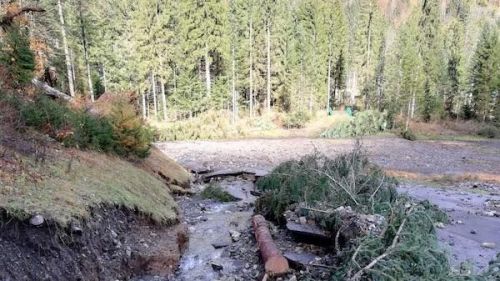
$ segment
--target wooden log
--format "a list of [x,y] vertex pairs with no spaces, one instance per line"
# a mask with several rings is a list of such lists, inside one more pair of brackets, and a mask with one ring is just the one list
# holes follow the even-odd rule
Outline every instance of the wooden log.
[[256,238],[259,249],[265,265],[266,274],[273,276],[278,276],[286,274],[289,270],[289,265],[287,259],[283,256],[281,252],[277,247],[272,238],[269,228],[268,224],[264,217],[260,215],[255,215],[252,220]]
[[49,85],[34,78],[33,80],[32,78],[32,84],[36,87],[43,91],[46,95],[57,98],[62,99],[69,102],[73,102],[75,100],[70,96],[65,94],[49,86]]

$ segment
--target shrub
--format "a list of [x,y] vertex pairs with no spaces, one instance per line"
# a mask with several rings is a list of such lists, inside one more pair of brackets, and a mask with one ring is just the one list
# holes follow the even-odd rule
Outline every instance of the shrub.
[[284,211],[292,204],[303,202],[313,206],[319,202],[327,202],[333,208],[344,206],[359,206],[363,212],[385,212],[395,198],[395,180],[385,176],[379,168],[369,163],[367,158],[359,146],[352,152],[333,159],[317,155],[304,156],[301,160],[293,160],[283,163],[273,170],[271,174],[257,181],[257,187],[266,194],[256,203],[256,209],[268,217],[276,220],[280,220]]
[[418,138],[416,136],[411,129],[406,129],[408,130],[402,130],[400,133],[401,137],[407,140],[414,141]]
[[283,122],[283,127],[288,128],[286,129],[297,128],[303,128],[307,122],[311,119],[311,117],[307,112],[301,111],[297,111],[288,114],[284,117]]
[[488,138],[495,138],[500,136],[500,129],[499,129],[494,126],[490,125],[486,125],[480,129],[479,130],[477,134],[480,136]]
[[321,137],[328,138],[334,138],[357,137],[368,135],[372,135],[384,131],[387,127],[387,114],[371,110],[358,112],[354,117],[347,121],[343,121],[339,123],[333,128],[327,130],[321,134]]
[[230,123],[231,117],[229,113],[225,112],[208,111],[200,114],[196,117],[186,120],[163,124],[158,124],[156,139],[161,141],[184,140],[196,140],[200,139],[204,140],[219,139],[224,139],[233,137],[246,135],[246,132],[243,127],[238,124],[236,126]]
[[18,108],[21,113],[21,117],[25,124],[36,128],[60,141],[67,146],[106,152],[111,152],[121,156],[145,158],[148,154],[151,146],[152,138],[152,134],[149,128],[145,127],[139,117],[136,115],[132,105],[125,103],[118,103],[112,106],[111,112],[105,116],[94,116],[78,109],[73,110],[68,107],[46,97],[42,96],[31,102],[18,102]]
[[216,200],[222,202],[230,202],[237,201],[237,199],[227,192],[223,190],[220,186],[215,185],[211,183],[201,192],[201,196],[206,199],[211,199]]
[[35,58],[30,46],[29,36],[26,30],[20,28],[19,26],[14,25],[9,27],[8,27],[4,41],[0,46],[0,64],[5,67],[13,80],[16,84],[21,85],[31,82],[35,68]]

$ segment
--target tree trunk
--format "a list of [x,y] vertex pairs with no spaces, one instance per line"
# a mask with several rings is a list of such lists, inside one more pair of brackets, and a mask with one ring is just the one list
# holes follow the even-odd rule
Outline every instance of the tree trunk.
[[250,118],[254,117],[253,116],[254,109],[253,98],[253,37],[252,39],[253,31],[253,19],[251,15],[250,17],[250,21],[249,40],[250,57],[249,76],[249,102]]
[[162,91],[161,95],[162,97],[163,115],[163,120],[166,121],[167,119],[167,106],[166,95],[165,88],[165,84],[162,80],[161,87],[162,85]]
[[211,82],[210,65],[210,61],[208,45],[207,43],[205,46],[205,70],[206,82],[206,86],[207,96],[210,97],[211,95]]
[[84,52],[84,58],[86,66],[88,84],[90,97],[92,102],[96,101],[95,100],[94,92],[92,82],[90,68],[88,52],[87,40],[85,30],[82,7],[82,0],[80,0],[79,3],[79,11],[81,30],[82,41]]
[[68,47],[66,33],[65,29],[65,25],[63,11],[63,7],[61,1],[62,0],[58,0],[58,9],[59,17],[61,28],[61,33],[63,41],[63,47],[65,56],[67,72],[69,86],[70,96],[73,97],[75,96],[74,84],[72,79],[73,75],[72,72],[71,61]]
[[234,125],[236,123],[237,113],[237,103],[236,84],[236,76],[235,78],[236,72],[235,74],[236,70],[235,53],[235,49],[233,45],[232,50],[232,97],[232,121]]
[[270,112],[271,110],[271,40],[270,35],[271,37],[270,30],[270,25],[269,20],[268,18],[267,27],[267,77],[267,111]]
[[106,74],[105,65],[103,64],[101,64],[102,74],[102,80],[103,84],[104,92],[106,92],[108,88],[107,87],[107,83]]
[[154,105],[153,104],[154,116],[157,121],[158,114],[157,101],[156,83],[155,78],[155,77],[154,73],[151,73],[152,92],[153,97],[153,101]]
[[327,81],[327,114],[328,114],[331,108],[330,103],[331,105],[331,56],[329,56],[328,64]]
[[36,87],[42,90],[46,95],[57,98],[62,99],[69,102],[73,102],[74,100],[72,97],[65,94],[49,86],[49,85],[34,78],[31,82]]
[[141,93],[142,97],[142,109],[143,119],[146,119],[147,117],[146,101],[146,97],[145,92],[143,92]]

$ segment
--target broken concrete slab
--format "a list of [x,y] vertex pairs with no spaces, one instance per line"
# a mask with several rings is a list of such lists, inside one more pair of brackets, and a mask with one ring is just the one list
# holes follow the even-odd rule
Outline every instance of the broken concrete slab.
[[284,257],[288,260],[291,267],[295,269],[302,269],[309,265],[310,265],[315,262],[315,261],[318,257],[312,254],[304,252],[300,253],[292,252],[284,252]]

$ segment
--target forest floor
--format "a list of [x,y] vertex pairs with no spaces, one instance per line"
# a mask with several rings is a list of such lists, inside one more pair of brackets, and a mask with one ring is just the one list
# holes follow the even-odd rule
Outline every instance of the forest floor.
[[[399,190],[417,199],[426,199],[437,205],[450,216],[450,223],[437,230],[441,246],[450,253],[450,263],[457,267],[461,262],[469,261],[475,271],[481,271],[499,251],[500,239],[500,189],[500,140],[459,141],[409,141],[392,137],[373,137],[362,140],[363,147],[372,161],[401,180]],[[190,242],[178,273],[179,280],[216,280],[212,274],[219,280],[256,280],[262,270],[249,222],[252,212],[251,196],[239,203],[218,203],[195,196],[178,198],[179,204],[190,227]],[[322,153],[331,157],[352,150],[355,140],[336,140],[291,138],[287,139],[258,139],[231,141],[190,141],[161,143],[157,146],[164,152],[192,171],[245,171],[264,175],[281,162],[313,153]],[[294,242],[280,229],[274,229],[273,233],[280,248],[286,252],[307,250],[321,256],[321,249]],[[232,193],[238,192],[247,197],[254,186],[245,179],[230,177],[219,184]],[[212,243],[222,241],[228,246],[214,250]],[[480,246],[485,242],[496,243],[495,249],[488,249]],[[242,235],[237,241],[232,241],[230,233],[236,232]],[[314,269],[317,278],[323,278],[324,270]],[[296,271],[286,278],[301,277],[302,271]]]

